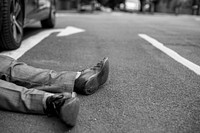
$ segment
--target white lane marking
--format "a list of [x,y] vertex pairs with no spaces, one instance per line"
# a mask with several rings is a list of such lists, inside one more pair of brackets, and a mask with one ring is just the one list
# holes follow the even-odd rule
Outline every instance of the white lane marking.
[[39,33],[26,39],[22,42],[21,47],[16,50],[8,51],[9,52],[5,51],[7,52],[1,52],[0,55],[3,55],[8,56],[14,59],[18,59],[19,58],[29,50],[35,46],[35,45],[39,44],[42,40],[46,38],[51,34],[55,32],[60,32],[61,35],[58,34],[57,36],[61,37],[65,36],[69,36],[69,35],[81,32],[84,32],[85,30],[73,27],[70,26],[68,29],[68,27],[64,29],[58,29],[46,30]]
[[110,15],[116,16],[120,16],[124,15],[124,14],[116,12],[114,12]]
[[64,17],[68,16],[68,14],[60,13],[56,13],[56,17]]
[[86,31],[83,29],[78,28],[70,26],[68,27],[66,27],[66,29],[60,32],[57,36],[61,37],[62,36],[66,36],[78,33]]
[[8,56],[12,58],[17,59],[19,58],[29,50],[39,43],[44,39],[50,35],[50,34],[54,32],[58,32],[61,30],[59,29],[55,30],[49,30],[41,32],[36,35],[32,36],[31,37],[27,39],[22,42],[21,47],[16,50],[13,50],[8,52],[4,52],[0,53],[0,55],[3,55]]
[[184,58],[174,51],[164,46],[165,45],[161,43],[153,38],[152,38],[149,36],[145,34],[139,34],[139,36],[147,41],[152,44],[152,45],[160,50],[175,60],[188,68],[194,72],[198,75],[200,75],[200,66],[199,66],[188,60]]
[[65,17],[70,16],[79,15],[76,13],[72,13],[74,12],[70,13],[71,12],[67,13],[69,12],[65,13],[56,13],[56,17]]
[[200,18],[195,18],[196,21],[200,21]]

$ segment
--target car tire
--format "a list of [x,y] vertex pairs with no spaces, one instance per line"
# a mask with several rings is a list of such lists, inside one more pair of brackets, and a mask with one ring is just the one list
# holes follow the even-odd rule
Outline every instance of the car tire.
[[2,14],[2,21],[0,39],[0,49],[3,50],[10,50],[17,49],[21,44],[23,36],[23,9],[22,5],[21,0],[2,0],[3,3],[2,4],[0,8],[1,8]]
[[41,23],[42,28],[54,28],[55,27],[56,19],[56,7],[54,3],[52,3],[50,11],[50,13],[47,19],[42,20]]

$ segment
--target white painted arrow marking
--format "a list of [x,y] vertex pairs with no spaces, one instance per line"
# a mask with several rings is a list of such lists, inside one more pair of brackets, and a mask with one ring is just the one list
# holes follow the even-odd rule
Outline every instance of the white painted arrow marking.
[[200,21],[200,18],[195,18],[196,21]]
[[19,58],[29,50],[35,46],[35,45],[39,44],[42,40],[46,38],[50,35],[55,32],[61,32],[56,36],[60,37],[67,36],[78,33],[82,32],[86,31],[85,30],[74,27],[69,26],[71,27],[67,27],[64,29],[58,29],[46,30],[39,33],[26,39],[22,42],[21,47],[16,50],[14,50],[6,52],[1,52],[0,55],[3,55],[8,56],[12,58],[17,59]]
[[85,30],[73,27],[69,26],[71,27],[66,27],[66,29],[60,32],[57,36],[66,36],[78,33],[82,32],[86,31]]

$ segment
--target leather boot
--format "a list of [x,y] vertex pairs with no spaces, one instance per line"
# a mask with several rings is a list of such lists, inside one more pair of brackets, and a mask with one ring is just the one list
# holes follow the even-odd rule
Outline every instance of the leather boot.
[[95,92],[99,89],[99,86],[103,85],[107,80],[108,79],[109,71],[109,63],[108,58],[104,58],[103,60],[98,63],[97,64],[97,65],[91,68],[87,69],[81,71],[81,75],[75,80],[75,84],[74,89],[75,92],[87,95],[93,94]]

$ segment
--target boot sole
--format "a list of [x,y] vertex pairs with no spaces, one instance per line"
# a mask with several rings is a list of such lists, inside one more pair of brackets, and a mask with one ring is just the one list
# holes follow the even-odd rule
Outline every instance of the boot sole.
[[79,112],[79,108],[80,104],[79,99],[77,97],[73,97],[69,99],[65,101],[65,102],[61,109],[60,113],[60,117],[63,122],[69,126],[73,126],[71,127],[75,126],[77,118]]
[[87,81],[84,90],[85,88],[85,92],[87,96],[88,95],[92,94],[98,90],[99,88],[99,86],[103,85],[107,80],[108,79],[109,71],[109,63],[108,58],[106,58],[103,60],[103,64],[104,64],[101,72],[100,72],[93,76]]

